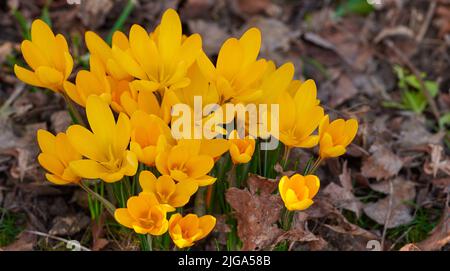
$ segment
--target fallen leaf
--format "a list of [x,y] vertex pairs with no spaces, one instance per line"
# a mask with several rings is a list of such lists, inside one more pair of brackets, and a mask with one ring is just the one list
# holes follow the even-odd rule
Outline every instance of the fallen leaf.
[[12,52],[13,47],[11,42],[4,42],[4,43],[0,45],[0,66],[2,66],[4,62],[5,61],[7,56]]
[[410,243],[405,245],[398,251],[421,251],[421,249],[414,244],[412,243]]
[[378,143],[371,146],[370,150],[371,156],[363,160],[363,164],[361,169],[361,173],[368,178],[376,178],[377,180],[386,179],[397,175],[403,165],[403,161],[389,149],[383,145]]
[[435,144],[440,144],[445,133],[437,133],[433,134],[429,132],[426,128],[426,120],[423,116],[419,116],[413,115],[401,121],[400,132],[398,139],[397,145],[403,148],[411,148],[422,145]]
[[204,20],[199,19],[197,20],[192,20],[188,21],[188,26],[192,33],[199,33],[203,37],[202,41],[202,45],[204,50],[207,55],[211,56],[218,53],[223,43],[228,37],[228,33],[224,30],[225,29],[214,22],[207,22]]
[[101,250],[109,244],[109,241],[105,238],[104,237],[104,229],[103,231],[105,217],[105,213],[103,213],[100,218],[100,219],[91,221],[92,226],[91,229],[93,241],[92,248],[93,251],[99,251]]
[[440,221],[436,227],[432,231],[428,238],[416,244],[421,250],[439,250],[447,244],[450,243],[450,217],[449,198],[449,194],[447,194],[447,199],[446,206],[444,209],[443,214]]
[[72,124],[72,120],[69,114],[66,110],[60,110],[62,111],[57,111],[52,114],[50,118],[50,119],[54,133],[65,132],[68,127]]
[[429,144],[430,161],[426,162],[424,165],[424,169],[425,173],[432,175],[436,177],[439,171],[441,171],[447,175],[450,176],[450,159],[446,159],[446,157],[442,157],[443,151],[443,147],[440,145]]
[[358,90],[354,85],[352,81],[346,73],[341,73],[338,79],[334,89],[330,94],[330,98],[329,102],[331,107],[336,107],[340,105],[348,100],[358,94]]
[[413,38],[415,36],[413,31],[409,28],[401,25],[399,26],[384,28],[375,38],[373,42],[378,43],[384,39],[387,38],[394,36],[401,36],[409,38]]
[[52,223],[53,225],[49,232],[50,235],[65,236],[70,236],[79,232],[84,229],[89,225],[90,221],[89,217],[88,217],[82,213],[78,213],[75,215],[71,215],[55,217]]
[[[280,217],[280,212],[282,209],[283,205],[279,196],[271,194],[277,186],[269,183],[270,181],[261,177],[259,179],[254,176],[248,180],[250,191],[246,189],[241,190],[233,187],[227,190],[226,195],[226,200],[235,211],[237,222],[238,235],[243,243],[242,250],[261,250],[273,244],[282,233],[281,229],[278,228],[276,224]],[[259,190],[259,194],[255,193]]]
[[105,21],[107,16],[111,10],[114,6],[114,2],[111,0],[98,0],[94,1],[81,1],[79,8],[78,16],[83,24],[91,28],[96,28],[102,25]]
[[0,251],[29,251],[33,250],[34,246],[35,246],[37,241],[37,237],[34,235],[25,231],[24,231],[17,236],[17,240],[10,244],[4,247],[0,248]]
[[[375,202],[368,203],[363,208],[366,215],[379,224],[388,228],[394,228],[402,225],[407,224],[413,220],[413,216],[411,214],[412,210],[411,206],[406,203],[413,201],[416,195],[415,185],[413,182],[406,180],[401,177],[392,180],[392,194],[391,192],[389,181],[385,181],[377,184],[371,185],[371,188],[376,191],[388,194],[388,196]],[[386,219],[389,213],[390,212],[389,219]],[[389,222],[385,225],[386,221]]]

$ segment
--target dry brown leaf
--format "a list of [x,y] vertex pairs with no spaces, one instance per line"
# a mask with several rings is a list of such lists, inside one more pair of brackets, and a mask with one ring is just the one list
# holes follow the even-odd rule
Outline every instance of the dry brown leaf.
[[276,183],[260,177],[253,176],[247,181],[251,191],[245,189],[241,190],[233,187],[227,190],[226,195],[226,200],[235,211],[236,217],[238,224],[237,228],[239,237],[243,243],[242,250],[260,250],[272,245],[282,233],[276,224],[280,217],[280,212],[283,206],[279,196],[271,194],[276,187]]
[[57,111],[52,114],[50,118],[50,119],[54,133],[65,132],[68,127],[72,124],[72,120],[67,110],[60,110],[62,111]]
[[37,239],[36,235],[26,232],[28,231],[24,231],[17,236],[17,240],[10,244],[4,247],[0,248],[0,251],[29,251],[33,250],[34,246],[36,245]]
[[370,149],[371,156],[363,160],[363,164],[361,169],[361,173],[368,178],[376,178],[377,180],[386,179],[397,175],[403,165],[403,161],[389,149],[383,145],[379,144],[373,144]]
[[92,230],[91,228],[93,241],[92,248],[93,251],[97,251],[101,250],[109,244],[109,241],[105,238],[104,237],[104,231],[103,229],[105,217],[105,213],[104,212],[98,221],[92,220],[91,225],[92,223]]
[[90,221],[89,217],[88,217],[82,213],[77,213],[76,215],[72,215],[55,217],[52,223],[53,225],[49,232],[50,235],[63,236],[70,236],[79,232],[84,229],[89,225]]
[[430,161],[424,164],[424,169],[425,173],[432,175],[436,177],[439,171],[441,171],[447,175],[450,176],[450,159],[445,159],[448,157],[442,157],[443,151],[443,147],[440,145],[429,144],[430,152]]
[[2,66],[4,61],[5,61],[7,56],[12,52],[13,47],[11,42],[4,42],[4,43],[0,45],[0,66]]
[[414,32],[409,28],[401,25],[399,26],[385,28],[374,38],[375,43],[378,43],[384,39],[387,38],[394,36],[401,36],[409,38],[413,38],[414,36]]
[[232,3],[231,7],[235,10],[236,13],[244,15],[253,15],[263,13],[265,13],[272,16],[278,15],[281,11],[279,7],[274,4],[273,4],[271,0],[234,0],[230,3]]
[[444,246],[450,242],[450,217],[449,198],[449,194],[447,194],[447,199],[446,206],[444,209],[443,214],[439,223],[433,230],[428,238],[416,244],[421,250],[440,250]]
[[419,116],[413,115],[405,119],[401,122],[399,139],[397,143],[399,147],[406,148],[413,148],[417,146],[423,145],[434,144],[440,144],[445,133],[440,132],[433,134],[429,132],[426,128],[426,120],[423,116]]
[[340,105],[348,100],[358,94],[358,90],[354,85],[352,81],[347,74],[343,73],[339,76],[336,86],[335,84],[335,89],[330,94],[330,98],[329,102],[332,107],[336,107]]
[[353,188],[351,179],[351,175],[350,171],[347,166],[347,160],[343,166],[343,170],[341,175],[339,175],[341,186],[334,183],[330,183],[323,191],[323,194],[327,196],[334,206],[338,208],[343,208],[351,211],[355,213],[359,217],[361,213],[362,203],[354,196],[353,192]]
[[412,243],[410,243],[405,245],[398,251],[421,251],[421,249],[414,244]]
[[[363,209],[366,214],[373,220],[379,224],[384,225],[388,228],[394,228],[408,223],[413,220],[413,216],[411,215],[412,209],[407,203],[414,200],[416,194],[415,185],[413,182],[405,180],[400,177],[392,180],[392,185],[393,193],[390,195],[390,181],[386,181],[377,184],[371,185],[371,188],[376,191],[389,194],[388,196],[375,202],[366,204]],[[391,214],[386,225],[385,224],[389,211]]]
[[78,16],[81,20],[84,25],[92,28],[96,28],[100,26],[104,23],[107,16],[113,7],[115,3],[111,0],[97,0],[95,1],[81,1]]
[[218,53],[223,43],[229,36],[227,32],[215,22],[207,22],[203,20],[199,19],[200,20],[192,20],[188,21],[188,25],[192,33],[199,33],[203,37],[202,41],[202,45],[204,50],[207,55],[211,56]]

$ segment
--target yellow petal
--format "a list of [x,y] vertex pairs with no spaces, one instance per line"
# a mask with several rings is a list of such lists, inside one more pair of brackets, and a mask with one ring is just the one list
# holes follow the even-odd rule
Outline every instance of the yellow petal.
[[84,178],[91,179],[95,179],[99,178],[102,179],[105,175],[109,174],[108,170],[98,163],[92,160],[82,159],[84,160],[78,160],[70,162],[69,166],[70,166],[71,170],[77,175]]
[[[100,146],[101,146],[96,137],[88,130],[82,126],[78,125],[71,125],[67,130],[66,134],[71,144],[76,151],[86,157],[98,161],[107,161],[107,149],[103,150]],[[89,142],[89,144],[86,143]]]
[[232,80],[236,73],[241,67],[244,57],[242,48],[238,40],[234,38],[230,38],[223,44],[218,56],[216,67],[217,67],[217,71],[227,79]]
[[205,237],[212,231],[215,226],[216,222],[216,218],[210,215],[206,215],[199,218],[199,227],[202,231],[202,233],[197,239],[197,240],[201,239]]
[[126,208],[117,208],[114,214],[115,219],[122,225],[129,228],[133,228],[133,224],[135,221]]
[[172,9],[167,9],[164,13],[162,17],[160,26],[159,27],[158,46],[161,57],[164,63],[169,63],[177,52],[181,44],[182,31],[181,22],[179,17],[176,11]]
[[141,187],[144,192],[154,192],[156,191],[155,186],[157,178],[155,176],[152,172],[145,170],[143,172],[142,170],[139,176],[139,183]]
[[38,87],[44,87],[44,85],[38,78],[35,73],[31,71],[21,67],[17,65],[14,65],[14,70],[15,74],[18,78],[20,80],[27,84]]
[[249,65],[251,63],[255,61],[259,53],[261,44],[261,35],[260,31],[256,28],[251,28],[244,33],[239,40],[240,43],[244,50],[244,55],[243,66]]
[[99,97],[95,95],[92,95],[88,97],[86,104],[86,112],[89,123],[92,131],[102,144],[107,145],[111,145],[113,142],[113,136],[115,129],[115,122],[113,114],[108,104]]

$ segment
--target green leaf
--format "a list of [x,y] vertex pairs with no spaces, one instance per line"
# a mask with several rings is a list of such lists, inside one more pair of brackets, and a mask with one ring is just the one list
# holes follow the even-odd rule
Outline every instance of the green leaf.
[[422,113],[425,108],[427,104],[426,98],[424,97],[422,93],[414,91],[405,91],[403,94],[403,102],[405,106],[405,107],[410,109],[416,113]]
[[425,81],[424,83],[427,89],[432,96],[432,97],[436,97],[438,93],[439,90],[438,83],[434,81]]
[[369,4],[367,0],[346,0],[348,1],[343,1],[337,8],[335,14],[338,17],[342,17],[349,14],[352,14],[367,15],[374,11],[374,7],[370,4]]
[[439,126],[440,128],[444,128],[445,126],[450,124],[450,112],[445,113],[443,116],[440,117],[439,122]]

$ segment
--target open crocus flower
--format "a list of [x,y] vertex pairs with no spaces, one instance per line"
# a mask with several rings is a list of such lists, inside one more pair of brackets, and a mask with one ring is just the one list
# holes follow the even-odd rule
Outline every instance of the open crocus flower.
[[187,181],[175,183],[175,182],[171,177],[167,175],[163,175],[157,178],[156,178],[154,174],[149,171],[142,171],[139,176],[139,182],[141,187],[143,191],[142,193],[147,193],[154,194],[160,204],[164,204],[168,205],[167,211],[174,211],[176,207],[181,207],[185,205],[189,202],[190,197],[198,190],[198,186],[195,182]]
[[229,138],[230,146],[229,150],[232,160],[234,164],[247,163],[250,161],[255,150],[255,139],[248,136],[241,139],[238,134],[236,130],[233,130],[230,134]]
[[316,96],[317,96],[316,86],[313,80],[308,80],[299,86],[301,87],[296,92],[294,98],[287,94],[279,96],[279,138],[286,146],[290,147],[311,148],[318,144],[319,138],[317,135],[312,135],[318,126],[324,115],[324,109],[318,105]]
[[[111,76],[114,80],[121,81],[131,81],[132,77],[124,70],[114,58],[112,52],[112,48],[100,37],[95,33],[91,31],[87,31],[85,35],[85,39],[86,45],[91,55],[99,58],[107,74]],[[129,43],[128,39],[125,34],[119,31],[115,31],[113,35],[112,40],[112,46],[117,47],[123,50],[129,50]]]
[[166,218],[166,210],[164,206],[160,204],[153,194],[142,193],[137,196],[130,197],[127,202],[127,208],[119,208],[115,210],[114,217],[119,223],[128,228],[134,229],[135,232],[141,234],[149,234],[158,236],[164,234],[168,228],[168,222]]
[[291,177],[283,176],[279,183],[279,192],[284,203],[287,209],[291,211],[298,210],[304,210],[310,207],[313,203],[312,198],[316,195],[318,191],[320,186],[320,182],[318,177],[314,175],[301,176],[300,174],[296,174]]
[[91,179],[101,179],[107,182],[115,182],[121,180],[124,175],[131,176],[135,175],[137,170],[138,162],[135,154],[127,149],[130,141],[131,129],[130,121],[126,115],[121,113],[116,123],[112,112],[107,103],[98,96],[92,95],[87,98],[86,109],[87,118],[91,128],[92,132],[85,128],[79,125],[73,125],[68,128],[67,135],[74,149],[87,158],[71,162],[70,167],[76,174],[84,178]]
[[33,22],[31,28],[31,41],[27,40],[23,41],[21,45],[21,50],[24,58],[31,70],[26,69],[17,65],[14,66],[14,70],[17,77],[22,81],[30,85],[47,88],[56,92],[63,92],[63,83],[70,76],[73,66],[73,60],[69,52],[68,45],[66,40],[63,35],[59,34],[55,35],[46,23],[38,19]]
[[320,122],[319,128],[320,146],[319,154],[322,159],[327,158],[338,157],[346,152],[346,148],[352,141],[356,135],[358,128],[358,122],[354,119],[350,119],[346,121],[342,119],[337,119],[330,123],[328,114]]
[[39,129],[37,133],[37,138],[39,146],[42,152],[38,155],[38,160],[42,167],[43,167],[50,173],[46,173],[46,177],[50,182],[61,185],[72,183],[77,183],[82,179],[70,169],[69,164],[72,161],[81,159],[81,155],[72,147],[65,133],[59,133],[55,136],[48,131]]
[[172,138],[170,129],[165,122],[164,122],[158,117],[138,110],[133,113],[131,119],[131,130],[132,128],[131,137],[130,150],[136,154],[139,161],[148,166],[154,166],[156,157],[158,153],[162,152],[171,146],[176,144],[175,140]]
[[200,186],[206,186],[215,182],[216,178],[206,175],[210,172],[214,165],[214,161],[212,157],[207,155],[201,154],[201,140],[181,140],[177,145],[164,152],[159,153],[156,158],[156,166],[159,172],[164,175],[168,175],[178,182],[187,181],[191,181],[195,182]]
[[193,245],[197,241],[207,236],[213,229],[216,223],[216,218],[210,215],[207,215],[200,217],[194,214],[189,214],[183,217],[179,213],[171,215],[169,222],[169,233],[173,241],[177,247],[182,248],[189,247]]
[[160,24],[155,32],[151,35],[142,27],[138,25],[132,25],[129,36],[129,43],[130,47],[129,51],[123,50],[117,46],[114,46],[112,51],[115,58],[128,73],[137,79],[147,81],[146,85],[150,91],[159,90],[163,93],[167,89],[175,89],[187,86],[191,82],[186,75],[187,70],[194,62],[201,52],[202,41],[200,35],[194,34],[184,39],[182,36],[182,27],[180,19],[176,11],[172,9],[168,9],[163,15]]
[[262,92],[259,88],[259,83],[266,70],[266,60],[263,59],[257,60],[261,44],[261,32],[256,28],[251,28],[242,35],[240,39],[232,38],[228,39],[221,47],[215,67],[204,53],[199,56],[198,61],[199,65],[203,72],[207,77],[212,79],[221,97],[221,104],[229,101],[235,103],[245,103],[262,97]]
[[103,66],[100,59],[94,55],[90,57],[90,71],[82,70],[77,73],[76,80],[76,85],[68,81],[64,82],[64,88],[68,96],[74,101],[81,106],[85,108],[87,98],[91,95],[97,95],[104,99],[108,104],[111,103],[111,90],[110,85]]

